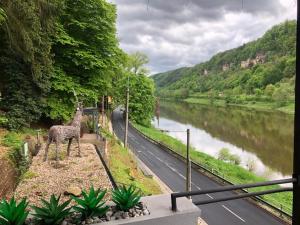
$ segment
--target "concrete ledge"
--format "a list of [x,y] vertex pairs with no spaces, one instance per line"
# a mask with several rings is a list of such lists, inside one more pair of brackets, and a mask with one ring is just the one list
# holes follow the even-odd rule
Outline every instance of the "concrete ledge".
[[150,215],[126,219],[124,219],[100,223],[97,225],[116,225],[120,224],[125,225],[197,225],[198,219],[201,213],[200,209],[194,205],[191,201],[186,198],[178,198],[177,201],[178,211],[176,212],[171,211],[171,198],[169,194],[165,195],[159,195],[153,196],[143,197],[141,201],[145,203],[148,208],[150,212]]

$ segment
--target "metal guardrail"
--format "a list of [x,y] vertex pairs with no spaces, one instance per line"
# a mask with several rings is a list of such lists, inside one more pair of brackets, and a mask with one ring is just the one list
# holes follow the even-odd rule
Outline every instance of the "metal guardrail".
[[[146,135],[133,126],[130,122],[129,124],[131,128],[132,128],[145,138],[151,142],[157,145],[171,154],[182,161],[186,161],[185,157],[178,153],[174,150],[167,146],[157,141]],[[211,170],[208,168],[193,161],[191,161],[192,166],[194,169],[201,170],[211,175],[211,176],[216,178],[223,183],[225,183],[231,185],[235,185],[235,184],[227,180],[223,177],[216,173],[218,171],[211,169]],[[256,196],[248,196],[252,199],[263,204],[264,205],[276,211],[282,215],[284,215],[288,217],[288,218],[292,218],[292,215],[288,212],[284,211],[281,206],[280,208],[268,202],[260,197],[255,195]],[[243,188],[238,190],[241,191],[245,193],[246,194],[251,193],[249,192]]]
[[114,189],[117,189],[118,187],[118,186],[107,165],[101,154],[100,150],[99,150],[97,145],[94,145],[97,153],[106,171],[109,178]]
[[[172,211],[177,211],[177,204],[176,199],[180,197],[186,197],[205,194],[223,192],[236,190],[246,188],[250,188],[267,186],[279,184],[283,184],[297,182],[297,179],[293,178],[288,178],[290,179],[286,179],[271,181],[255,183],[251,184],[233,185],[211,189],[196,191],[184,192],[172,193],[171,196]],[[200,205],[225,201],[243,198],[251,197],[259,195],[263,195],[268,194],[288,191],[292,191],[294,189],[292,188],[276,188],[278,189],[266,190],[267,191],[253,192],[232,196],[219,198],[215,199],[205,200],[193,202],[196,205]]]

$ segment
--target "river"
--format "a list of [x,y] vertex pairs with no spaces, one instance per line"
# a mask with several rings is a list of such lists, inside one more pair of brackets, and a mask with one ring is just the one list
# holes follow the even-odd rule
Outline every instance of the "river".
[[[231,153],[239,156],[241,160],[241,166],[252,171],[258,175],[270,179],[278,179],[290,177],[292,173],[293,161],[293,116],[279,112],[269,112],[247,109],[239,107],[221,107],[205,105],[199,105],[182,102],[177,102],[161,101],[160,106],[159,121],[156,117],[152,124],[157,128],[173,131],[181,131],[190,128],[191,132],[191,145],[195,148],[217,158],[220,150],[224,148],[228,149]],[[169,132],[169,135],[174,137],[186,143],[186,132]]]

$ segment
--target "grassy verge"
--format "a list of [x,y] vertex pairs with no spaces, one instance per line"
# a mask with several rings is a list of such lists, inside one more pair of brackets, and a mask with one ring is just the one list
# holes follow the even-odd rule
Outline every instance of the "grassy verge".
[[29,166],[29,163],[25,158],[21,151],[24,140],[27,135],[31,135],[32,136],[36,135],[36,131],[32,129],[27,128],[19,131],[8,131],[4,129],[1,129],[0,136],[0,146],[5,146],[8,150],[1,156],[4,157],[10,161],[20,176],[22,176],[27,170]]
[[279,111],[290,114],[294,114],[294,110],[295,104],[293,103],[289,103],[288,105],[280,107],[274,102],[261,102],[257,101],[253,102],[249,102],[242,104],[236,104],[230,103],[226,104],[225,100],[221,99],[215,99],[212,101],[208,98],[202,98],[204,97],[199,98],[193,97],[189,97],[191,98],[184,99],[184,101],[189,103],[196,104],[208,105],[221,106],[226,106],[226,105],[243,107],[253,109],[269,111],[275,111],[273,110]]
[[138,169],[137,164],[134,158],[128,151],[128,150],[121,146],[121,145],[108,131],[104,131],[103,135],[106,137],[109,142],[109,166],[110,170],[117,183],[125,184],[128,185],[132,184],[141,189],[144,195],[150,195],[161,194],[162,192],[159,186],[156,181],[152,178],[147,177]]
[[[190,152],[191,159],[196,162],[202,165],[211,170],[215,170],[213,171],[227,180],[235,184],[239,184],[252,183],[257,182],[266,181],[266,179],[257,176],[251,172],[245,169],[240,166],[229,163],[224,162],[206,154],[202,152],[197,151],[192,148]],[[168,146],[175,151],[181,155],[185,156],[186,152],[186,145],[180,141],[161,132],[154,128],[150,128],[146,127],[136,124],[133,125],[143,133],[151,138]],[[282,207],[284,211],[291,214],[292,210],[292,193],[288,192],[283,193],[278,193],[262,196],[263,199],[276,206],[279,208]],[[267,190],[272,188],[279,187],[276,185],[271,186],[249,189],[249,191],[258,191]]]

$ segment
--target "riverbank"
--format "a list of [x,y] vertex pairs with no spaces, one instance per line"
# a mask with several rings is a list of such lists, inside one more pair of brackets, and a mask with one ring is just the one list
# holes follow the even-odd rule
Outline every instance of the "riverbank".
[[[230,163],[224,162],[197,150],[192,147],[190,153],[191,158],[194,162],[198,163],[207,167],[211,170],[213,169],[218,175],[222,176],[227,180],[235,184],[253,183],[256,182],[267,181],[264,178],[257,176],[253,173],[245,169],[240,166]],[[149,137],[168,146],[175,151],[181,155],[185,156],[186,152],[186,145],[180,141],[161,132],[154,128],[150,128],[146,127],[136,124],[133,125],[144,134]],[[262,196],[262,198],[278,208],[282,207],[287,213],[291,214],[292,208],[292,193],[277,193],[274,194]],[[258,191],[267,190],[271,188],[278,187],[276,186],[269,186],[271,187],[254,188],[248,191]]]
[[203,97],[199,98],[195,97],[189,97],[185,99],[182,99],[182,101],[193,104],[211,105],[215,106],[219,106],[226,107],[227,105],[232,106],[243,107],[245,108],[258,110],[265,111],[278,111],[289,114],[294,114],[295,103],[288,103],[287,104],[283,106],[279,106],[277,102],[250,101],[246,101],[243,103],[231,103],[233,102],[226,103],[225,99],[213,99]]

